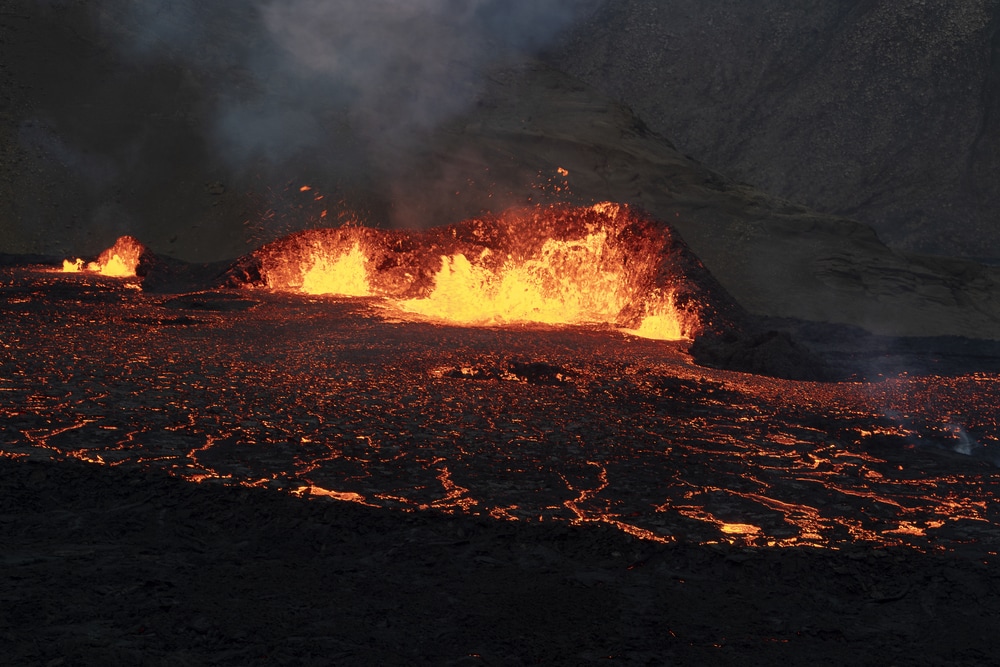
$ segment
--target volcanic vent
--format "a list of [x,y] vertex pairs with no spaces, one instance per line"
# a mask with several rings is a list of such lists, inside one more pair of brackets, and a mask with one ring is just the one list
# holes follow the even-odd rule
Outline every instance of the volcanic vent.
[[74,273],[86,270],[86,271],[112,277],[132,277],[145,273],[139,269],[141,265],[147,267],[153,260],[152,254],[143,244],[133,237],[125,235],[117,239],[115,243],[100,254],[95,261],[85,263],[83,259],[64,260],[62,266],[64,272]]
[[520,323],[611,325],[644,337],[669,340],[691,339],[700,334],[731,326],[740,310],[670,226],[626,205],[603,203],[588,207],[554,206],[522,208],[423,231],[385,230],[356,226],[301,231],[264,246],[236,262],[226,276],[230,285],[250,285],[297,293],[384,297],[408,316],[464,325],[493,325]]

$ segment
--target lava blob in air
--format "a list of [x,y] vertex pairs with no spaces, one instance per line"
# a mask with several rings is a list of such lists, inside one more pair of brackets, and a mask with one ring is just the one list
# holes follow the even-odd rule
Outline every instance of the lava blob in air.
[[126,235],[117,239],[114,245],[102,252],[95,261],[84,264],[84,260],[78,258],[74,260],[64,259],[62,268],[63,272],[72,273],[86,271],[112,277],[133,277],[137,275],[137,270],[141,256],[148,251],[143,244],[134,238]]
[[669,340],[691,339],[712,322],[729,298],[669,225],[624,205],[605,203],[588,207],[554,206],[523,208],[422,231],[381,230],[356,225],[301,231],[269,244],[236,262],[230,273],[230,281],[297,293],[382,297],[405,317],[469,326],[492,326],[520,323],[610,325],[637,336]]

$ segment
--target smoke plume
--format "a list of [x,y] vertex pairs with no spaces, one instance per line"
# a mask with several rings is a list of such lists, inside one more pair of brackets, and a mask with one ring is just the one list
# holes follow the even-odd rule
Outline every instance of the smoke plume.
[[485,70],[507,60],[540,48],[582,14],[593,9],[596,1],[550,0],[541,3],[527,0],[264,0],[240,3],[204,3],[197,0],[112,0],[119,11],[104,10],[108,22],[134,56],[143,59],[166,59],[183,63],[212,90],[210,140],[237,169],[252,163],[282,164],[306,152],[327,151],[330,161],[368,159],[388,163],[416,137],[468,108],[473,103]]

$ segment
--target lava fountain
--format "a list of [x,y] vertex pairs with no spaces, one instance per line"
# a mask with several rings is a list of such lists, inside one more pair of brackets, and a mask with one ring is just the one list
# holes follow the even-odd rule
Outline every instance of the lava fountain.
[[135,238],[126,235],[117,239],[114,245],[102,252],[95,261],[84,264],[84,259],[64,260],[62,267],[63,272],[72,273],[84,271],[95,273],[111,277],[133,277],[137,275],[137,270],[142,256],[148,252],[145,246]]
[[623,205],[604,203],[588,207],[551,206],[520,209],[421,232],[387,231],[354,226],[303,231],[267,245],[238,263],[231,275],[234,280],[276,290],[318,295],[383,297],[404,316],[467,326],[491,326],[517,323],[610,325],[639,336],[667,340],[690,339],[712,323],[726,297],[670,227]]

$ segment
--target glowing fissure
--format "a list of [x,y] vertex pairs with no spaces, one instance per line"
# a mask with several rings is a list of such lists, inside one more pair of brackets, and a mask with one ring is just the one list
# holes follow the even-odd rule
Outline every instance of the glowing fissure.
[[142,243],[130,236],[122,236],[116,240],[115,244],[101,253],[96,261],[85,263],[83,259],[78,258],[73,260],[67,259],[63,261],[62,271],[68,273],[76,273],[84,271],[111,277],[133,277],[137,275],[137,269],[142,255],[146,250]]
[[[607,230],[599,230],[579,239],[566,241],[546,240],[536,255],[520,261],[508,259],[496,270],[478,263],[474,264],[463,254],[442,257],[440,270],[435,277],[434,288],[427,297],[399,301],[398,306],[405,311],[461,324],[484,325],[524,322],[560,324],[615,323],[634,296],[627,283],[623,268],[625,263],[621,253],[609,246]],[[679,339],[683,337],[677,314],[668,295],[657,314],[646,317],[633,333],[656,338]],[[668,319],[671,326],[662,326]],[[483,260],[490,252],[484,251]]]
[[405,315],[465,326],[490,326],[516,323],[567,324],[609,324],[635,336],[665,340],[690,339],[700,325],[697,314],[677,308],[675,285],[659,276],[666,232],[649,224],[643,228],[626,208],[612,204],[601,204],[585,209],[563,208],[531,211],[538,219],[527,219],[525,212],[511,213],[497,219],[469,221],[460,226],[411,234],[403,239],[366,228],[354,227],[300,233],[258,251],[262,283],[271,289],[317,295],[356,296],[381,296]]

